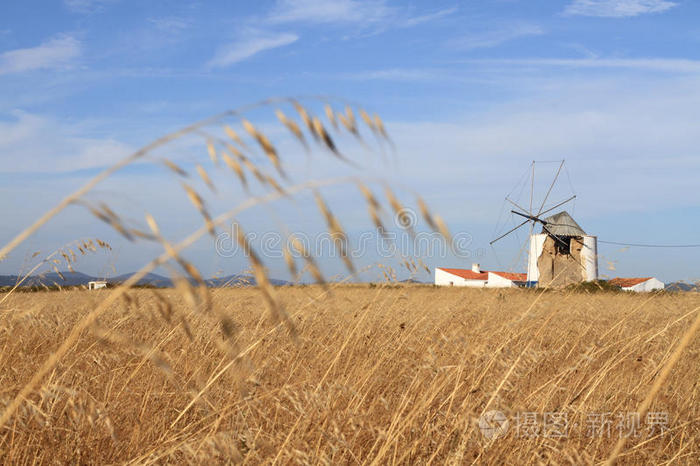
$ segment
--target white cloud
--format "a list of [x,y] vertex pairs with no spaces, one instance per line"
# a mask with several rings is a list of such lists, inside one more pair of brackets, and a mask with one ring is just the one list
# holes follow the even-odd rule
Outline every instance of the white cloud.
[[338,22],[355,23],[370,23],[379,21],[393,14],[395,9],[388,7],[385,0],[279,0],[269,17],[269,21],[275,23],[301,22],[316,23],[334,23]]
[[485,48],[494,47],[506,42],[523,37],[543,35],[544,31],[540,26],[532,24],[518,24],[479,33],[472,33],[449,41],[447,45],[464,50],[470,50],[480,48]]
[[290,33],[271,33],[253,32],[248,34],[250,36],[220,48],[215,55],[207,64],[212,67],[225,67],[239,62],[249,58],[263,51],[288,45],[293,43],[298,40],[298,35]]
[[14,112],[10,121],[0,121],[0,172],[53,172],[70,171],[104,166],[114,163],[132,152],[130,146],[112,138],[99,138],[85,136],[79,125],[65,125],[48,118],[23,112]]
[[70,36],[60,36],[49,40],[36,47],[12,50],[0,54],[0,75],[5,74],[16,73],[41,69],[50,69],[68,66],[74,59],[80,56],[81,52],[81,45],[79,41]]
[[631,17],[651,13],[660,13],[678,5],[678,3],[665,0],[575,0],[565,8],[564,14],[573,15],[622,18],[620,17]]

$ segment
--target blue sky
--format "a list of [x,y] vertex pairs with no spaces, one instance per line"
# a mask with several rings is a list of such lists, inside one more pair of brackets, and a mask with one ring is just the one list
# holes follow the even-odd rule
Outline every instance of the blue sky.
[[[502,202],[534,160],[567,159],[567,178],[557,185],[553,199],[577,193],[573,215],[586,231],[608,241],[665,244],[700,243],[700,130],[700,3],[687,0],[450,1],[410,2],[343,0],[287,0],[263,2],[67,0],[51,2],[5,1],[0,8],[0,207],[5,214],[0,233],[3,243],[99,170],[162,134],[209,115],[271,96],[332,95],[358,102],[381,114],[398,147],[399,171],[380,165],[370,167],[373,176],[385,170],[387,177],[419,191],[454,231],[470,234],[470,249],[485,268],[524,269],[517,257],[525,233],[489,247],[488,240],[515,223]],[[178,186],[150,166],[138,166],[119,174],[92,194],[92,200],[108,200],[141,223],[143,210],[156,211],[175,239],[191,230],[197,216],[183,205]],[[113,242],[115,254],[86,260],[77,269],[100,274],[108,262],[121,272],[136,270],[155,246],[127,244],[76,207],[54,220],[0,264],[0,273],[14,273],[25,261],[27,251],[49,251],[77,237],[100,236]],[[624,249],[600,244],[600,272],[612,276],[656,276],[665,281],[699,278],[700,249]],[[326,195],[353,235],[369,229],[363,205],[332,189]],[[206,274],[235,273],[245,265],[240,259],[215,256],[210,244],[201,243],[188,253]],[[303,207],[276,212],[280,219],[306,230],[322,224]],[[537,194],[544,193],[557,165],[538,163]],[[426,260],[432,266],[468,267],[473,258],[439,257]],[[245,219],[249,230],[275,229],[260,212]],[[300,168],[300,174],[343,174],[345,167],[318,166]],[[239,192],[234,189],[213,197],[212,205],[223,210]],[[187,164],[194,150],[206,153],[202,146],[181,146],[172,154]],[[271,259],[271,275],[285,277],[283,262]],[[343,271],[337,260],[322,260],[329,274]],[[305,156],[290,149],[289,158]]]

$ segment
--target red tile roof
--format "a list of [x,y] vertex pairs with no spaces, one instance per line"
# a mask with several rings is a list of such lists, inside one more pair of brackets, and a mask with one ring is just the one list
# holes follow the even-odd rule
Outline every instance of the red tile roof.
[[629,287],[645,282],[649,280],[654,277],[636,278],[621,278],[617,277],[619,278],[614,278],[608,281],[610,284],[622,287],[624,288]]
[[509,280],[514,281],[527,281],[527,274],[525,273],[519,273],[499,272],[491,272]]
[[476,280],[487,280],[488,274],[485,270],[480,273],[473,272],[473,271],[468,269],[464,269],[442,268],[440,267],[439,269],[449,273],[460,277],[465,279]]
[[469,269],[462,269],[442,268],[440,267],[439,269],[462,278],[472,280],[487,280],[489,272],[493,273],[512,281],[527,281],[527,274],[523,273],[498,272],[481,270],[481,273],[476,273]]

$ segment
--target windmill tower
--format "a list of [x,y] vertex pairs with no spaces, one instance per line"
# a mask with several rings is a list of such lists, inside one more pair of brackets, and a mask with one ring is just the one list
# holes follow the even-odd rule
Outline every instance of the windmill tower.
[[[527,268],[527,282],[538,286],[557,287],[598,279],[597,248],[597,237],[586,233],[567,211],[563,210],[546,217],[544,215],[557,209],[576,198],[575,195],[545,210],[545,205],[564,165],[563,159],[537,213],[523,208],[508,197],[505,198],[518,210],[511,210],[512,213],[525,218],[523,222],[492,241],[491,245],[529,223],[530,229]],[[534,171],[535,161],[532,165],[532,190],[534,190]],[[533,232],[538,225],[542,225],[540,233]],[[534,193],[530,192],[531,205]]]

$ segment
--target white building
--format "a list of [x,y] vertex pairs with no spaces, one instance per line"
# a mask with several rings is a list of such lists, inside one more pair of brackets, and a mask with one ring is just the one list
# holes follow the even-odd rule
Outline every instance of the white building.
[[521,286],[525,284],[527,277],[525,273],[515,273],[491,271],[481,271],[479,264],[473,264],[471,269],[435,268],[435,284],[443,286],[482,287],[495,288],[504,288]]
[[102,288],[106,288],[108,282],[104,281],[91,281],[89,282],[88,283],[88,289],[90,290],[94,290]]
[[662,290],[665,288],[665,284],[659,280],[653,277],[646,277],[644,278],[615,278],[610,280],[609,283],[620,287],[625,291],[648,292],[658,290]]

